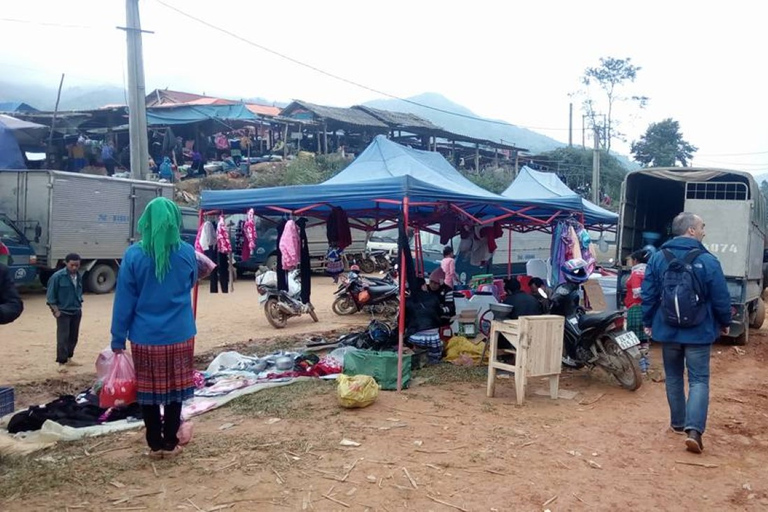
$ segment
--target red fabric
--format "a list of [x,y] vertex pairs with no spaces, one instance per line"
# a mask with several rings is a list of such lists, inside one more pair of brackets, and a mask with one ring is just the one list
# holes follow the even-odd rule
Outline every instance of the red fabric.
[[327,236],[329,244],[335,243],[338,248],[342,250],[351,245],[352,241],[351,231],[347,214],[341,207],[333,207],[330,213],[327,222]]
[[255,218],[254,211],[252,208],[248,210],[247,217],[243,227],[244,235],[245,240],[244,240],[242,252],[243,261],[248,260],[255,250],[257,237],[255,226]]
[[626,284],[626,293],[624,299],[624,304],[627,309],[633,306],[642,304],[642,300],[639,293],[645,274],[645,266],[641,268],[633,268],[629,278]]
[[230,239],[228,231],[226,225],[225,220],[223,215],[221,215],[218,222],[217,229],[217,236],[218,252],[228,254],[232,252],[232,248]]
[[491,253],[495,252],[497,248],[497,245],[495,240],[503,236],[503,229],[500,222],[496,220],[492,227],[483,228],[482,233],[487,239],[488,244],[488,248]]
[[156,405],[182,401],[192,397],[194,392],[194,337],[186,341],[169,345],[142,345],[131,342],[131,352],[133,356],[137,381],[138,403],[148,405]]

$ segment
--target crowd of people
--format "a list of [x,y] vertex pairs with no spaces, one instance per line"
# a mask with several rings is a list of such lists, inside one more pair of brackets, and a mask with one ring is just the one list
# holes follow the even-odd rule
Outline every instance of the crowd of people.
[[[180,451],[177,434],[182,402],[193,395],[193,338],[196,332],[190,295],[198,276],[195,249],[180,239],[181,215],[179,208],[169,199],[157,198],[148,204],[139,222],[141,241],[126,250],[120,272],[113,307],[111,348],[116,354],[125,350],[129,339],[138,381],[138,399],[145,423],[149,457],[154,459],[175,457]],[[720,262],[701,244],[705,234],[705,222],[695,214],[683,212],[671,223],[674,236],[657,250],[646,247],[629,255],[628,262],[631,272],[624,301],[627,311],[627,326],[642,340],[642,369],[649,369],[648,346],[651,341],[661,344],[671,429],[686,436],[686,449],[701,454],[708,411],[711,346],[719,336],[727,334],[731,320],[730,297]],[[430,362],[440,361],[443,349],[440,330],[451,323],[456,313],[453,290],[456,283],[452,249],[447,247],[440,267],[424,279],[409,274],[410,293],[406,305],[406,335],[411,345],[426,348]],[[79,255],[70,253],[65,259],[65,266],[50,279],[46,301],[57,323],[56,358],[60,372],[75,363],[73,358],[78,339],[83,302]],[[549,292],[543,279],[531,278],[530,293],[523,292],[517,278],[505,281],[505,303],[513,307],[512,318],[552,312]],[[22,314],[23,304],[6,266],[0,263],[0,325],[12,322]],[[683,379],[687,369],[688,396]]]

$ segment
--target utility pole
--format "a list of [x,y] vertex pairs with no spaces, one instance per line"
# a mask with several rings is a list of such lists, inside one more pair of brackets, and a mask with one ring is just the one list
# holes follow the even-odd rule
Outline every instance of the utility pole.
[[573,147],[573,104],[572,101],[569,105],[569,141],[568,146],[569,148]]
[[145,179],[148,172],[148,158],[149,154],[147,130],[146,101],[146,92],[143,61],[142,36],[138,0],[126,0],[126,27],[116,27],[126,31],[127,45],[129,133],[130,145],[130,170],[132,179]]
[[598,205],[600,204],[600,195],[599,191],[600,181],[599,177],[600,169],[600,128],[595,125],[593,133],[594,142],[593,159],[592,188],[592,202]]
[[582,114],[582,149],[586,149],[586,145],[585,126],[585,121],[586,115]]

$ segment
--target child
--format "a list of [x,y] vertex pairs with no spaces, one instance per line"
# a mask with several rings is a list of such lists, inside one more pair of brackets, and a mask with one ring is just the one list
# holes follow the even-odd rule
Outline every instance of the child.
[[650,339],[644,331],[642,323],[641,294],[641,288],[646,269],[646,265],[652,253],[650,249],[645,248],[634,252],[627,257],[627,265],[631,267],[631,273],[629,278],[626,283],[626,293],[624,299],[624,304],[627,309],[627,329],[635,333],[641,341],[640,347],[641,357],[639,362],[642,373],[646,376],[650,366],[649,353]]
[[445,276],[444,279],[444,284],[452,290],[456,284],[455,262],[453,249],[449,246],[446,246],[443,251],[443,258],[440,265]]

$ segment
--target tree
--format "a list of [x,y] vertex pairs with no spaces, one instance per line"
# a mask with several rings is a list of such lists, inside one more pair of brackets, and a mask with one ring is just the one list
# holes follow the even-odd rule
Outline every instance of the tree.
[[632,142],[631,152],[635,160],[645,166],[668,167],[675,166],[678,161],[682,167],[688,166],[694,154],[698,149],[683,139],[678,122],[670,118],[668,118],[660,122],[651,124],[639,141]]
[[[635,96],[627,97],[620,95],[620,91],[627,82],[634,82],[638,73],[642,68],[632,64],[630,58],[622,59],[608,57],[600,59],[600,66],[587,68],[582,77],[582,83],[588,87],[595,83],[601,88],[606,98],[606,119],[604,128],[605,149],[610,152],[612,139],[620,135],[614,126],[618,123],[614,119],[614,106],[617,101],[630,101],[637,102],[640,108],[644,108],[648,101],[648,96]],[[583,107],[589,119],[592,128],[600,128],[598,120],[599,114],[597,102],[587,92],[587,99],[583,102]]]

